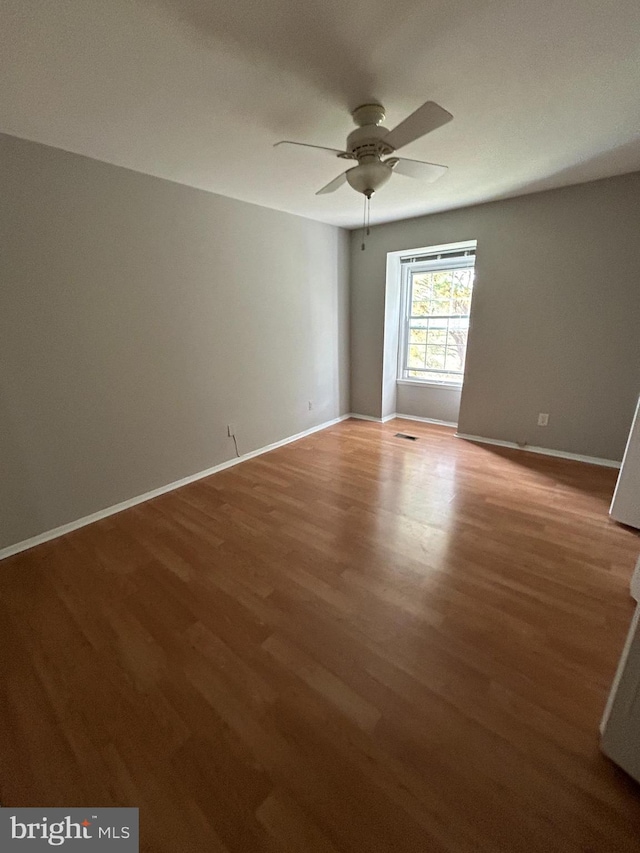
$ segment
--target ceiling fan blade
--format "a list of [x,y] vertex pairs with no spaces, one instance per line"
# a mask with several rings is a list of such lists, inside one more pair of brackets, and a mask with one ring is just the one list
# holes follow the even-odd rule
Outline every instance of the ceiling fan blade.
[[446,166],[404,158],[391,158],[383,162],[392,166],[394,172],[403,175],[423,181],[428,183],[433,182],[446,173],[448,169]]
[[434,102],[427,101],[392,130],[383,139],[394,151],[435,130],[453,119],[453,115]]
[[335,191],[347,181],[346,175],[349,170],[341,174],[315,193],[316,195],[325,194],[331,193]]
[[297,142],[284,140],[275,143],[273,147],[286,146],[295,146],[315,149],[328,152],[338,157],[345,159],[355,159],[355,157],[347,152],[337,149]]

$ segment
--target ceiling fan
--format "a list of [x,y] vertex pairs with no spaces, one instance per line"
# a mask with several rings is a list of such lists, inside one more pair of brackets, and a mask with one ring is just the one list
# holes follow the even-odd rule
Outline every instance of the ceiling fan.
[[379,104],[365,104],[358,107],[351,113],[357,128],[347,136],[346,151],[291,141],[279,141],[274,147],[289,145],[308,147],[327,152],[341,159],[357,161],[357,165],[347,170],[318,191],[316,195],[332,193],[345,183],[368,199],[389,180],[393,172],[431,183],[447,172],[447,167],[427,162],[389,156],[399,149],[444,125],[454,118],[450,113],[434,102],[427,101],[390,131],[381,125],[385,118],[385,108]]

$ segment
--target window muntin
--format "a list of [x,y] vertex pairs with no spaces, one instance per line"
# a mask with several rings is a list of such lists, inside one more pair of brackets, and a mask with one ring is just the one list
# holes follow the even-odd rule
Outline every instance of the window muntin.
[[437,258],[403,264],[404,320],[404,332],[402,336],[401,379],[460,386],[463,380],[468,338],[470,308],[473,288],[475,254],[468,253],[462,256]]

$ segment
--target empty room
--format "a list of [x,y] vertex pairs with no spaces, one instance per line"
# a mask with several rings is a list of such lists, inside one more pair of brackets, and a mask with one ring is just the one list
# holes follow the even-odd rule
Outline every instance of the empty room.
[[199,0],[0,0],[0,851],[63,849],[163,853],[637,853],[640,848],[640,203],[640,5],[632,0],[519,3],[497,0],[323,2]]

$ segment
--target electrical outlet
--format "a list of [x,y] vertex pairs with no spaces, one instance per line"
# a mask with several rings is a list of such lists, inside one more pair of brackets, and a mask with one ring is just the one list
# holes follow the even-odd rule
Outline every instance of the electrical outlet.
[[313,403],[312,401],[308,401],[308,410],[311,411],[313,410]]
[[234,424],[228,424],[227,429],[228,433],[228,437],[234,437],[236,432]]
[[549,414],[547,413],[539,413],[537,422],[538,426],[545,427],[548,425],[549,419]]

